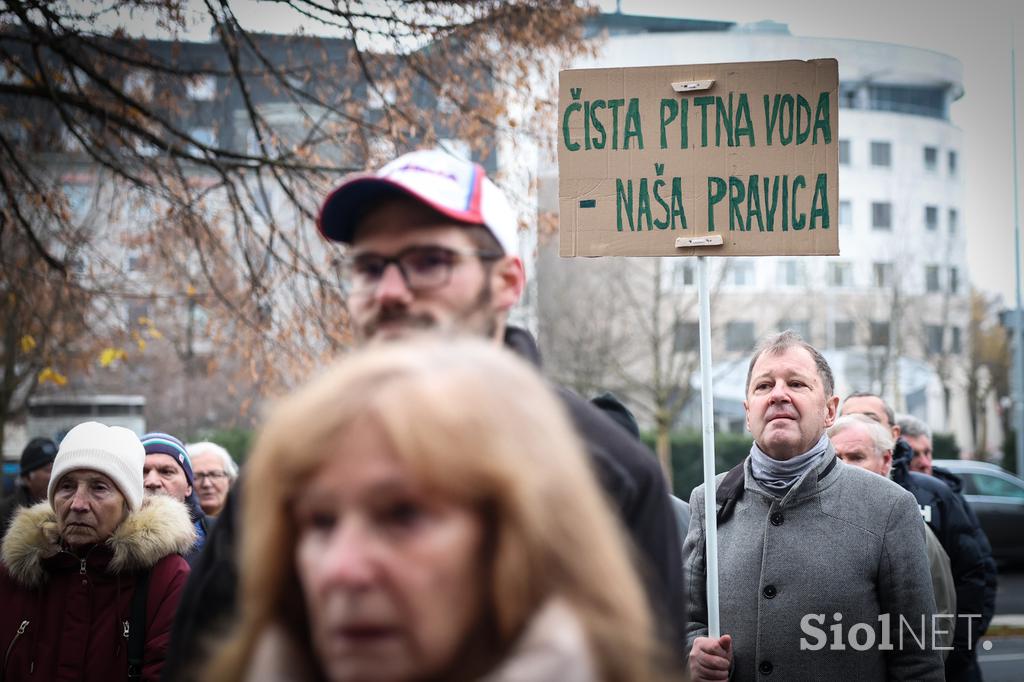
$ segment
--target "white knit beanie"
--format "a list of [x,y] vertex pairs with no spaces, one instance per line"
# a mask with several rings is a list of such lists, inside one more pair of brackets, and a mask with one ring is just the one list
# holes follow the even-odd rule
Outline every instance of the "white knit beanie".
[[145,459],[145,450],[138,436],[129,429],[91,421],[79,424],[69,431],[61,442],[53,466],[48,488],[48,498],[52,508],[55,489],[62,476],[70,471],[86,469],[96,471],[109,477],[125,498],[131,511],[137,511],[141,505],[144,491],[143,474]]

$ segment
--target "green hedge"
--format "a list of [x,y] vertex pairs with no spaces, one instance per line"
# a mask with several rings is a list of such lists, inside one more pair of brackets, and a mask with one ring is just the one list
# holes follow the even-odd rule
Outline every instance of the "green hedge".
[[[691,490],[703,482],[703,447],[701,433],[697,431],[675,432],[671,437],[673,480],[673,488],[676,496],[688,501]],[[739,463],[749,452],[752,441],[749,434],[720,434],[715,436],[716,473],[723,473]],[[934,459],[954,459],[959,457],[960,448],[956,444],[954,436],[950,434],[935,433],[933,437]],[[655,446],[655,434],[651,432],[643,434],[642,439],[653,451]]]
[[1003,460],[1000,465],[1009,472],[1019,476],[1022,475],[1017,471],[1016,448],[1016,430],[1012,429],[1007,429],[1003,444]]
[[254,435],[254,431],[238,428],[224,429],[203,433],[199,440],[205,440],[213,442],[225,448],[240,467],[245,462],[251,446]]
[[[702,436],[699,431],[675,432],[671,437],[673,480],[674,494],[687,502],[692,490],[703,482],[703,445]],[[722,433],[715,436],[716,473],[721,473],[727,471],[741,461],[749,452],[752,441],[749,434],[728,434]],[[654,433],[645,433],[642,437],[644,442],[654,451],[655,439]]]
[[954,435],[950,433],[934,433],[932,441],[933,449],[933,459],[958,459],[960,454],[960,447],[958,446]]

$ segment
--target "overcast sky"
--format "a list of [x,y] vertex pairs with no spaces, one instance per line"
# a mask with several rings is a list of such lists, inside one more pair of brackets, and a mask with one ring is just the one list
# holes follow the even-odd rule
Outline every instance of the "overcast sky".
[[[939,51],[957,57],[964,66],[964,96],[951,107],[952,121],[964,131],[964,167],[966,188],[965,224],[970,274],[974,285],[986,291],[1003,295],[1005,305],[1015,305],[1013,193],[1013,171],[1011,147],[1011,31],[1016,31],[1018,135],[1018,164],[1024,164],[1024,8],[1024,0],[842,0],[732,0],[722,3],[657,0],[623,0],[621,4],[624,13],[721,20],[749,23],[768,19],[789,25],[792,35],[847,38],[896,43]],[[615,0],[601,0],[600,5],[606,12],[615,10]],[[1024,187],[1020,199],[1024,203]]]

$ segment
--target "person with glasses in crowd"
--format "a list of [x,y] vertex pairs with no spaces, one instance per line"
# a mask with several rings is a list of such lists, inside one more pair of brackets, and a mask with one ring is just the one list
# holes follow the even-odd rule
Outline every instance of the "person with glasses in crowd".
[[238,467],[225,448],[208,440],[187,445],[186,450],[191,460],[195,485],[200,504],[205,514],[211,517],[217,517],[223,508],[229,491],[238,476]]
[[[328,240],[347,245],[348,309],[353,330],[362,344],[377,343],[424,331],[477,336],[503,345],[539,367],[540,355],[535,341],[528,331],[507,323],[510,311],[518,302],[526,286],[525,268],[519,255],[517,218],[504,193],[489,179],[480,165],[435,149],[406,153],[374,173],[359,174],[346,180],[325,199],[318,218],[318,231]],[[610,504],[636,548],[635,563],[661,636],[682,661],[686,623],[680,539],[666,481],[653,453],[595,407],[568,390],[557,389],[563,405],[571,417]],[[211,556],[194,567],[194,576],[182,604],[183,618],[172,646],[188,652],[210,621],[210,603],[219,602],[225,615],[234,611],[235,596],[232,575],[237,569],[232,556],[212,557],[213,549],[234,545],[229,541],[211,540]],[[236,493],[231,495],[213,534],[230,538]],[[193,604],[197,623],[190,624]],[[246,495],[244,479],[238,488]]]

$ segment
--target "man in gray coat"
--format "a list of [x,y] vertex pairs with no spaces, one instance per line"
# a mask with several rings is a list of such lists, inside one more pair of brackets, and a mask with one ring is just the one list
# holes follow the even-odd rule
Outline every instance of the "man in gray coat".
[[696,487],[690,501],[692,516],[684,550],[690,621],[688,629],[689,664],[692,680],[761,680],[770,675],[783,680],[943,680],[942,660],[932,641],[932,617],[936,610],[928,570],[923,527],[913,495],[869,472],[840,463],[825,432],[835,421],[838,404],[831,369],[819,352],[790,331],[759,343],[748,369],[745,406],[748,427],[755,441],[741,468],[718,477],[719,563],[721,637],[707,637],[704,490]]

